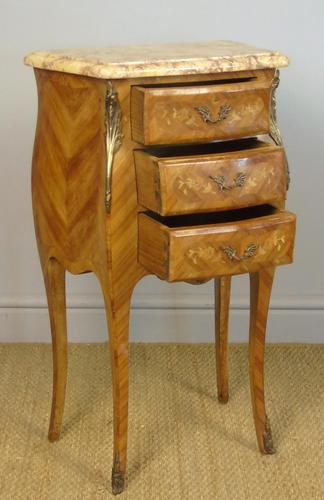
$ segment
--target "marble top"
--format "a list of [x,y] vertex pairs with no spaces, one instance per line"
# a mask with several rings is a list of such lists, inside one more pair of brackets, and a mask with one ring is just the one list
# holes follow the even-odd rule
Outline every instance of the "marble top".
[[212,42],[150,45],[117,46],[104,48],[94,48],[55,50],[31,53],[24,58],[25,64],[39,68],[106,79],[112,79],[163,76],[196,74],[250,70],[266,68],[279,68],[289,65],[289,59],[278,52],[253,47],[249,45],[231,41],[210,41]]

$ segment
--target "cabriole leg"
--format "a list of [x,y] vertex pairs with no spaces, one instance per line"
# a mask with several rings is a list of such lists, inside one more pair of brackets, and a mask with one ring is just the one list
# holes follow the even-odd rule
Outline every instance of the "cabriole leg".
[[115,496],[124,490],[127,459],[127,442],[128,420],[128,372],[129,368],[128,353],[129,323],[130,305],[131,295],[126,295],[120,305],[116,305],[109,296],[107,287],[102,286],[103,290],[109,331],[109,339],[111,355],[112,378],[113,390],[113,405],[114,409],[113,424],[114,442],[113,457],[112,480],[112,491]]
[[250,372],[250,381],[252,405],[258,445],[261,453],[266,454],[272,454],[275,452],[273,447],[271,431],[269,420],[266,414],[265,406],[264,387],[264,363],[265,341],[266,326],[271,292],[275,268],[269,267],[250,274],[250,329],[249,350]]
[[64,409],[67,375],[67,335],[66,312],[65,275],[65,269],[56,259],[52,258],[47,263],[43,270],[50,320],[52,340],[53,372],[53,387],[52,406],[48,436],[49,441],[55,441],[59,439]]

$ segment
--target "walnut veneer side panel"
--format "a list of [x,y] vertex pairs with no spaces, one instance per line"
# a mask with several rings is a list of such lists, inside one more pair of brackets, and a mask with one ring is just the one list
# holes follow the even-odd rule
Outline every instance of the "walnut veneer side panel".
[[[169,235],[167,230],[161,225],[149,217],[140,215],[139,216],[139,260],[150,273],[155,274],[162,279],[168,279],[169,271],[169,263],[170,259],[169,252]],[[157,223],[159,226],[157,229]]]
[[137,193],[138,201],[142,206],[161,214],[162,212],[164,215],[164,208],[162,207],[163,189],[161,185],[161,173],[158,159],[142,151],[138,150],[134,152],[134,156],[136,173]]
[[35,70],[38,91],[39,107],[33,158],[32,181],[32,194],[36,233],[42,264],[45,265],[45,260],[54,257],[67,269],[73,273],[79,273],[91,270],[96,271],[107,258],[106,242],[104,237],[106,218],[104,199],[106,159],[104,106],[106,91],[105,81],[85,77],[40,70]]

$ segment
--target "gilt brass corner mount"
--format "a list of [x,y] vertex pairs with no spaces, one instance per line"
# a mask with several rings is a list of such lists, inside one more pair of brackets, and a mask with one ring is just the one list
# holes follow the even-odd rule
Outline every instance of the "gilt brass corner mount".
[[117,93],[114,89],[111,81],[108,81],[106,96],[106,126],[107,160],[106,183],[105,203],[107,211],[110,212],[111,206],[111,190],[112,172],[115,152],[116,153],[121,145],[123,137],[121,131],[121,111]]
[[[276,98],[276,91],[279,85],[280,81],[280,75],[279,70],[276,70],[274,78],[272,82],[271,94],[270,113],[270,135],[276,145],[281,146],[283,145],[283,142],[280,130],[277,123]],[[286,182],[286,189],[289,190],[290,180],[290,173],[288,161],[285,153]]]

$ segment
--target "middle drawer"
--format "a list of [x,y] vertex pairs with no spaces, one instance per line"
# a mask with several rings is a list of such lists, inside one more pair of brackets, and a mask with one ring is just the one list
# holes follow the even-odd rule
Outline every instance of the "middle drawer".
[[281,207],[285,198],[286,189],[285,157],[283,148],[257,140],[247,140],[227,143],[181,148],[165,148],[152,152],[145,150],[135,150],[134,154],[137,180],[138,202],[145,207],[163,216],[170,215],[227,210],[265,204]]

